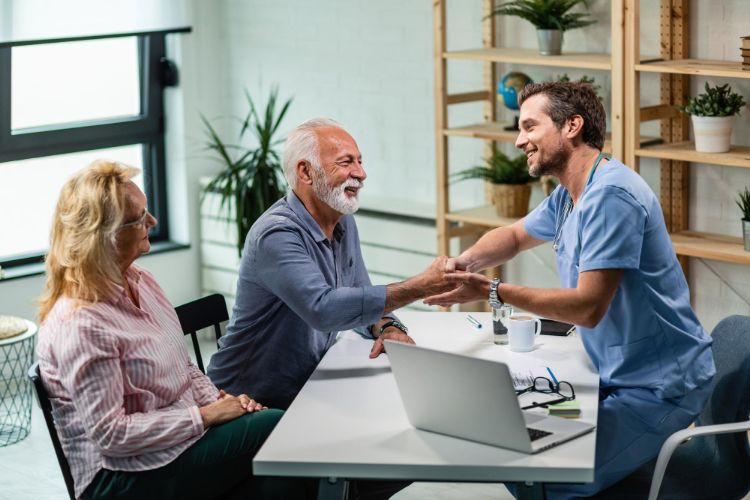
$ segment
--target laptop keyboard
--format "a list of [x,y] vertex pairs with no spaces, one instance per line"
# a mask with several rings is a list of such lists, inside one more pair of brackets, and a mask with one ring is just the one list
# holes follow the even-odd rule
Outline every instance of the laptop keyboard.
[[528,427],[527,430],[531,441],[535,441],[536,440],[552,434],[551,432],[543,431],[544,430],[535,429]]

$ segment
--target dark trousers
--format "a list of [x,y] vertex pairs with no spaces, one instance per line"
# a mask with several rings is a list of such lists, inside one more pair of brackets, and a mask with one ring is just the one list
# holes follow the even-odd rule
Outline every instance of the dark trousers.
[[115,471],[104,469],[97,474],[82,496],[84,500],[105,499],[134,499],[138,500],[175,499],[301,499],[308,498],[311,492],[310,482],[294,478],[275,478],[254,476],[252,470],[252,459],[283,414],[280,410],[271,409],[245,415],[230,422],[209,429],[202,438],[169,464],[153,470],[133,472]]

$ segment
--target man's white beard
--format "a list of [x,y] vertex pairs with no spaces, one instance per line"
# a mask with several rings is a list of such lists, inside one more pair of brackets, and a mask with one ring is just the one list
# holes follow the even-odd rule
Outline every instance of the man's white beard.
[[326,181],[326,175],[322,172],[318,172],[313,178],[313,189],[318,198],[331,208],[342,214],[353,214],[359,209],[359,201],[357,196],[351,197],[346,194],[345,189],[349,187],[360,188],[364,185],[362,182],[356,179],[350,178],[340,185],[335,187],[329,186]]

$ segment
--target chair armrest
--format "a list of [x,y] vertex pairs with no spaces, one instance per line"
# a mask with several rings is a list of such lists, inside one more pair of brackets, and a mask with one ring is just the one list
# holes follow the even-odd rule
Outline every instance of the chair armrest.
[[652,479],[648,500],[656,500],[663,478],[668,463],[673,453],[678,446],[684,442],[696,436],[741,432],[750,430],[750,420],[732,423],[695,427],[681,430],[674,433],[666,440],[662,447],[658,456]]

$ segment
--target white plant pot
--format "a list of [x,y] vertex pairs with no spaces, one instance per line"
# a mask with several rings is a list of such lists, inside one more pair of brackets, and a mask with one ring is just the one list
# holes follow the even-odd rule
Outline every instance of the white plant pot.
[[695,150],[699,152],[712,153],[720,153],[730,151],[730,141],[734,116],[712,117],[694,116],[693,114],[692,119],[695,142]]

